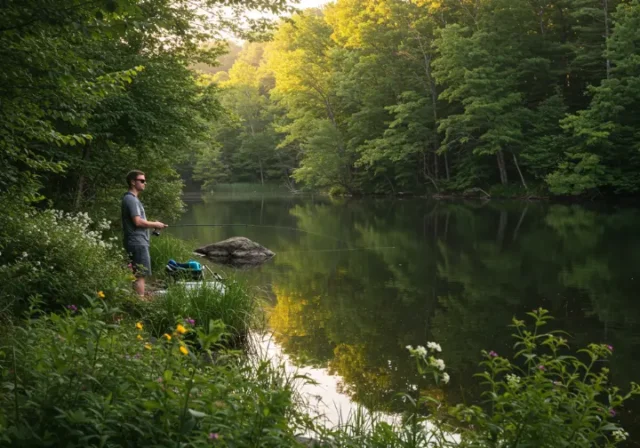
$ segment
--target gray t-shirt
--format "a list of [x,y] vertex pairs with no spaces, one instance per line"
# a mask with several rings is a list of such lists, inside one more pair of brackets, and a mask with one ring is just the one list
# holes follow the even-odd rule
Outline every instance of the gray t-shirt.
[[142,204],[136,196],[129,192],[127,192],[123,197],[121,205],[122,226],[124,234],[124,247],[138,245],[149,246],[149,231],[145,228],[137,228],[133,219],[136,216],[140,216],[141,218],[146,220],[146,216],[144,208]]

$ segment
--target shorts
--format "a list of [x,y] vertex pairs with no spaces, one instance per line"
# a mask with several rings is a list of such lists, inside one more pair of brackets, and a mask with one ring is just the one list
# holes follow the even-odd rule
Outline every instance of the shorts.
[[149,247],[142,245],[131,245],[125,247],[130,259],[134,273],[138,277],[146,277],[152,275]]

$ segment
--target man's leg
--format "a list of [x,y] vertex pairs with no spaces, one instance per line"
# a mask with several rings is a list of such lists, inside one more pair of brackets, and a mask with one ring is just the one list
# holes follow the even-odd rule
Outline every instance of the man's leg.
[[143,246],[138,245],[129,247],[136,280],[134,283],[134,289],[140,297],[144,297],[145,291],[145,277],[151,275],[151,261],[148,246]]
[[145,277],[143,276],[138,276],[134,283],[134,289],[139,296],[143,298],[145,291]]

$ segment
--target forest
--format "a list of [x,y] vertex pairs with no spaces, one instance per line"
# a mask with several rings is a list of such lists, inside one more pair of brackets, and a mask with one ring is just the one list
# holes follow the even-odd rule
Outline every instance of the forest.
[[339,0],[319,10],[306,10],[281,23],[270,42],[245,44],[230,70],[213,75],[212,81],[221,88],[220,99],[226,115],[213,126],[216,145],[202,150],[196,157],[195,175],[207,188],[221,182],[287,181],[292,189],[324,189],[353,194],[443,193],[477,189],[497,195],[634,195],[639,188],[640,110],[640,3],[636,1],[594,0]]
[[97,216],[110,215],[124,186],[121,178],[133,167],[144,170],[151,180],[146,201],[171,219],[181,212],[180,194],[185,181],[213,191],[220,184],[241,182],[286,185],[292,191],[322,191],[338,194],[460,194],[472,190],[495,196],[575,195],[594,196],[637,194],[640,183],[640,0],[339,0],[320,9],[296,11],[283,0],[246,0],[229,5],[218,1],[34,0],[8,3],[0,18],[0,164],[0,189],[30,201],[48,200],[52,206],[76,210],[92,208]]

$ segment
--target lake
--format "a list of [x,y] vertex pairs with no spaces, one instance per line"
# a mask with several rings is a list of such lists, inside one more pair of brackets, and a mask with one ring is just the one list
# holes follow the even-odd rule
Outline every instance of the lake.
[[[556,319],[552,327],[570,332],[573,349],[594,342],[614,345],[610,367],[614,383],[625,386],[640,379],[640,303],[638,296],[640,257],[640,209],[552,204],[544,202],[445,202],[419,198],[338,200],[316,196],[262,196],[225,194],[205,197],[189,204],[180,224],[251,224],[251,227],[177,227],[170,230],[176,235],[202,245],[234,236],[245,236],[275,251],[276,257],[260,267],[241,272],[269,303],[268,322],[274,345],[292,363],[333,383],[324,390],[344,400],[387,413],[400,412],[405,405],[396,395],[419,381],[404,346],[440,342],[452,383],[433,393],[449,404],[478,402],[482,390],[474,377],[483,350],[512,354],[511,317],[525,318],[525,313],[541,306],[549,310]],[[627,429],[637,441],[640,435],[639,402],[619,412]]]

